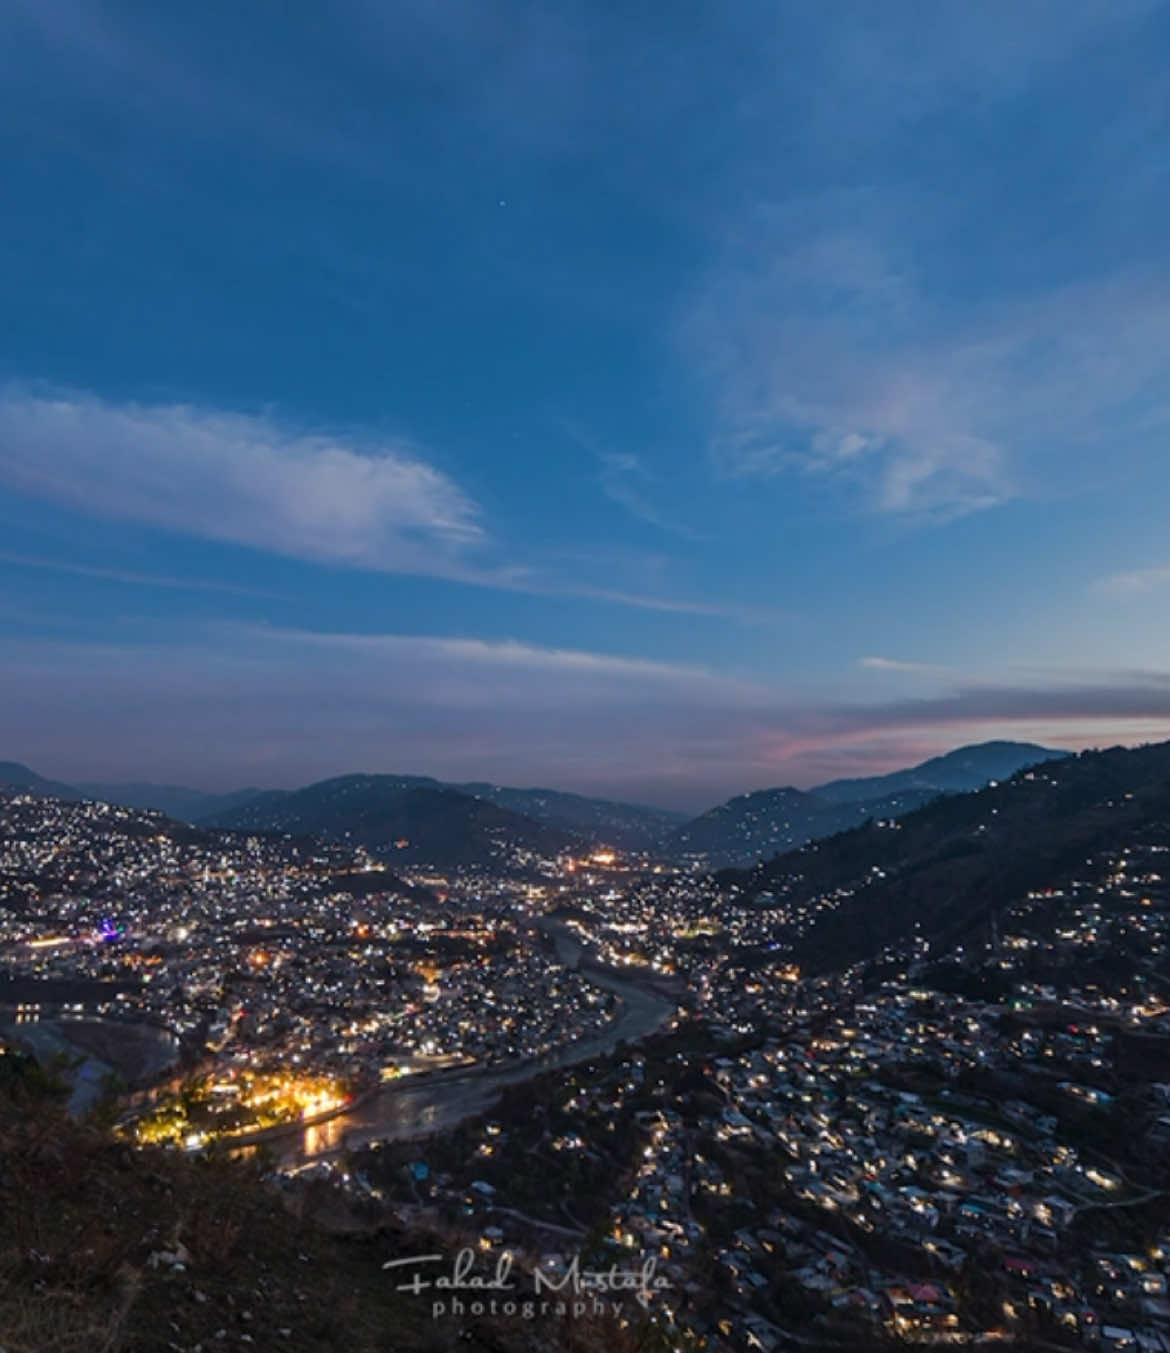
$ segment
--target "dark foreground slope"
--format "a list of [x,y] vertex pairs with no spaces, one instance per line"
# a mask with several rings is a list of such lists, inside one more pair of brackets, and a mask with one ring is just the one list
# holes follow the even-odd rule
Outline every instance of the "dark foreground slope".
[[168,1353],[220,1349],[250,1353],[443,1353],[454,1348],[472,1353],[529,1353],[538,1348],[557,1353],[634,1353],[638,1345],[612,1320],[544,1323],[472,1317],[433,1321],[427,1298],[395,1291],[394,1275],[381,1268],[386,1258],[433,1252],[435,1237],[399,1230],[339,1235],[321,1225],[328,1200],[309,1206],[316,1220],[294,1216],[253,1165],[159,1150],[135,1151],[98,1128],[75,1123],[61,1112],[50,1080],[17,1053],[0,1051],[0,1347],[7,1353]]
[[822,911],[818,922],[796,942],[798,957],[812,970],[833,969],[873,955],[916,931],[942,945],[986,935],[993,912],[1030,891],[1072,878],[1090,855],[1123,846],[1170,826],[1170,743],[1140,748],[1086,753],[1020,772],[1010,780],[972,794],[941,798],[885,827],[870,823],[780,856],[749,871],[728,871],[718,876],[724,887],[781,910],[793,902],[811,904],[835,894],[844,900]]
[[127,1353],[213,1347],[284,1349],[306,1353],[362,1353],[437,1348],[425,1309],[409,1306],[393,1292],[369,1247],[344,1241],[289,1216],[278,1198],[260,1183],[256,1169],[225,1160],[211,1161],[163,1151],[138,1152],[66,1117],[42,1086],[21,1084],[31,1074],[18,1072],[19,1055],[0,1054],[0,1345],[9,1353]]

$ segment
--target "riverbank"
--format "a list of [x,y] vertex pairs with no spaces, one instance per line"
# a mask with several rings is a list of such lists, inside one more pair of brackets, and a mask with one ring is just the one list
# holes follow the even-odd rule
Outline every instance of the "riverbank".
[[75,1117],[82,1117],[100,1101],[110,1085],[154,1078],[178,1059],[179,1041],[169,1032],[149,1024],[90,1017],[57,1017],[17,1020],[0,1018],[0,1032],[17,1044],[25,1046],[42,1065],[60,1064],[63,1076],[71,1087],[66,1109]]

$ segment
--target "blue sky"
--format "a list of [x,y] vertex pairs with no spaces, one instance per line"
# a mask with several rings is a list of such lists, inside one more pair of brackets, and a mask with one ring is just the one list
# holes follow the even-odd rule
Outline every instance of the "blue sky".
[[746,788],[886,769],[966,741],[1005,735],[1079,746],[1170,737],[1170,251],[1170,6],[1152,0],[712,4],[660,7],[461,0],[176,6],[15,0],[0,19],[0,142],[7,206],[0,242],[0,659],[0,752],[50,775],[284,785],[358,768],[541,783],[697,808]]

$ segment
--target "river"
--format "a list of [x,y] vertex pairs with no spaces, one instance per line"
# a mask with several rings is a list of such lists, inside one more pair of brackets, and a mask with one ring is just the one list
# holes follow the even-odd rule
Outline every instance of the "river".
[[71,1088],[66,1109],[76,1117],[82,1117],[103,1097],[109,1077],[116,1072],[123,1083],[156,1077],[177,1061],[180,1046],[176,1037],[152,1024],[87,1017],[51,1017],[26,1021],[0,1020],[0,1032],[26,1046],[41,1063],[49,1066],[60,1056],[69,1068],[61,1073]]
[[[416,1138],[447,1129],[490,1108],[505,1087],[523,1082],[544,1071],[576,1065],[610,1053],[622,1042],[635,1042],[662,1028],[675,1013],[675,1004],[618,971],[590,963],[582,975],[590,982],[617,995],[622,1003],[618,1018],[602,1033],[581,1038],[546,1056],[494,1069],[463,1069],[392,1083],[346,1112],[271,1145],[281,1154],[281,1164],[287,1169],[332,1155],[345,1147],[355,1147],[378,1141]],[[554,938],[560,963],[572,968],[582,956],[581,946],[560,922],[541,917],[537,924]]]

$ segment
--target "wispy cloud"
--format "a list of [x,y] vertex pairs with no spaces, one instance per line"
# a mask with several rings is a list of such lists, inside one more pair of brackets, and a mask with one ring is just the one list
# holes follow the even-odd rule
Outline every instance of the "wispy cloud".
[[604,494],[632,517],[670,534],[689,541],[698,541],[704,538],[702,533],[687,525],[674,519],[664,511],[659,501],[664,491],[664,486],[660,478],[646,466],[642,459],[630,453],[603,451],[598,453],[600,467],[598,482]]
[[[271,415],[243,414],[187,404],[114,403],[80,392],[37,392],[13,387],[0,391],[0,487],[90,516],[123,521],[327,565],[432,576],[463,584],[537,596],[572,597],[662,613],[748,619],[741,606],[612,584],[605,577],[567,576],[551,561],[507,562],[483,523],[480,508],[447,472],[433,465],[408,439],[381,439],[351,431],[334,435],[301,429]],[[209,590],[244,590],[85,565],[90,576]],[[39,567],[83,571],[83,566],[39,561]]]
[[[293,783],[353,769],[419,771],[449,778],[480,778],[612,789],[682,778],[685,794],[693,756],[717,747],[728,722],[750,721],[772,698],[766,689],[718,672],[637,657],[474,637],[306,632],[254,626],[211,626],[173,636],[175,641],[120,644],[9,640],[4,645],[6,700],[0,704],[0,746],[32,764],[55,767],[70,759],[72,776],[175,774],[204,783]],[[87,681],[79,688],[75,674],[83,663]]]
[[347,438],[295,430],[266,417],[207,410],[188,405],[113,404],[79,392],[45,395],[10,389],[0,395],[0,482],[9,490],[95,516],[128,521],[301,558],[410,572],[444,572],[460,568],[467,552],[485,540],[477,507],[447,474],[429,464],[406,442],[364,444]]
[[661,500],[665,486],[660,475],[650,468],[644,457],[627,451],[618,451],[604,445],[591,433],[574,420],[557,418],[557,425],[569,439],[584,450],[596,463],[596,482],[602,493],[635,520],[651,525],[667,533],[692,541],[702,538],[700,533],[684,523],[675,520],[663,510]]
[[[779,185],[763,166],[721,217],[708,270],[682,310],[681,349],[710,401],[710,445],[717,470],[731,478],[807,477],[869,512],[941,521],[1086,484],[1102,465],[1149,460],[1170,426],[1170,275],[1152,223],[1165,214],[1164,178],[1150,172],[1148,123],[1165,109],[1164,75],[1142,54],[1141,25],[1157,11],[1151,0],[1112,9],[1089,4],[1017,6],[884,6],[879,21],[861,5],[813,8],[799,27],[810,61],[793,79],[784,113],[803,161],[830,171]],[[991,137],[1013,143],[1012,165],[987,156]],[[1085,113],[1082,87],[1094,83],[1092,114]],[[938,155],[939,128],[946,125],[947,155]]]
[[1113,573],[1095,582],[1092,590],[1101,595],[1122,597],[1140,595],[1170,587],[1170,566],[1161,566]]
[[[233,626],[230,632],[265,647],[274,645],[350,653],[397,664],[410,663],[438,664],[538,676],[580,676],[625,689],[641,684],[670,687],[721,705],[764,704],[768,699],[766,688],[691,664],[671,663],[623,655],[554,647],[507,639],[350,632],[327,632],[263,626]],[[556,702],[562,698],[556,687],[542,686],[539,703]],[[515,693],[524,706],[533,698],[533,692]],[[569,692],[570,704],[580,697],[580,691]]]
[[941,665],[901,660],[878,656],[866,656],[859,659],[859,666],[866,669],[883,672],[937,678],[950,678],[956,675],[954,669]]
[[676,598],[615,588],[577,583],[558,584],[533,581],[522,589],[539,595],[558,596],[570,596],[661,613],[728,618],[750,624],[772,623],[782,618],[781,612],[743,606],[736,603],[710,602],[680,597]]
[[1096,721],[1101,728],[1122,726],[1128,720],[1163,720],[1170,735],[1170,673],[1122,674],[1101,673],[1095,681],[1059,686],[1030,686],[993,683],[956,685],[951,691],[925,698],[905,699],[879,705],[846,706],[820,712],[812,721],[830,736],[851,736],[860,730],[935,727],[941,729]]
[[182,590],[215,592],[235,595],[270,598],[278,594],[259,588],[211,579],[190,578],[94,565],[66,560],[19,554],[5,551],[0,553],[0,564],[7,564],[22,568],[60,573],[137,586]]
[[4,645],[5,700],[0,706],[0,747],[58,778],[185,778],[224,787],[234,782],[289,784],[356,769],[430,773],[444,778],[546,783],[702,807],[745,789],[890,769],[967,742],[1006,735],[1072,748],[1170,736],[1170,672],[1101,672],[1059,682],[955,680],[921,698],[836,701],[696,665],[478,636],[327,632],[239,625],[212,625],[139,644],[7,640]]
[[356,167],[370,161],[374,147],[365,144],[356,152],[353,139],[315,117],[277,81],[258,78],[254,65],[247,76],[230,54],[221,51],[221,60],[198,59],[213,30],[207,24],[184,31],[181,23],[171,27],[177,15],[117,13],[114,6],[88,5],[69,0],[16,0],[0,14],[0,62],[7,58],[9,77],[21,81],[47,51],[56,70],[65,72],[75,98],[104,100],[182,130],[196,130],[200,136],[246,137],[272,150]]
[[768,477],[796,471],[856,486],[873,509],[884,513],[954,515],[992,507],[1014,496],[1048,494],[1056,482],[1082,486],[1099,473],[1104,455],[1141,464],[1170,428],[1170,400],[1161,392],[1170,378],[1170,276],[1153,271],[1057,287],[1024,301],[1000,299],[957,311],[915,288],[909,300],[887,271],[864,278],[828,269],[819,275],[800,251],[787,259],[781,248],[779,261],[734,280],[720,279],[688,318],[688,341],[702,351],[718,402],[717,461],[730,475]]
[[664,524],[661,512],[653,500],[654,478],[638,458],[630,453],[605,452],[600,455],[600,470],[598,480],[603,492],[632,516],[640,520],[659,526]]
[[1095,0],[1036,0],[1027,6],[1004,0],[972,5],[962,0],[939,0],[929,7],[893,0],[878,9],[860,0],[848,0],[830,7],[801,7],[792,26],[781,20],[776,28],[808,58],[789,73],[801,96],[807,136],[820,156],[832,164],[849,163],[902,128],[957,106],[976,107],[981,112],[1018,96],[1050,73],[1087,52],[1098,58],[1104,40],[1158,10],[1161,0],[1123,0],[1103,6]]

